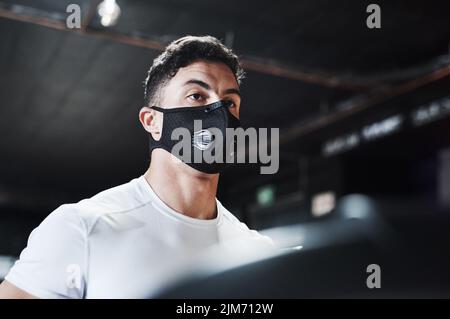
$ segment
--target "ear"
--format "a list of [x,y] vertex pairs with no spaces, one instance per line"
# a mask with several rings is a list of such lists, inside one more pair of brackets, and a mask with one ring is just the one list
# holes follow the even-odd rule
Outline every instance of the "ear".
[[143,106],[145,107],[142,107],[139,113],[139,119],[143,127],[148,133],[152,134],[152,136],[155,140],[159,140],[161,136],[162,126],[161,120],[162,116],[158,116],[156,111],[152,109],[149,107]]

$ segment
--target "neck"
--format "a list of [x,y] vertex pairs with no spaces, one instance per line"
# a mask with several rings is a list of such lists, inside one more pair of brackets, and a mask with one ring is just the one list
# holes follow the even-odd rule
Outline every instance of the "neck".
[[157,149],[153,151],[151,164],[144,176],[158,197],[169,207],[182,214],[193,218],[204,219],[214,219],[217,215],[216,200],[216,196],[219,174],[206,174],[197,171],[183,163],[175,163],[170,154],[162,150]]

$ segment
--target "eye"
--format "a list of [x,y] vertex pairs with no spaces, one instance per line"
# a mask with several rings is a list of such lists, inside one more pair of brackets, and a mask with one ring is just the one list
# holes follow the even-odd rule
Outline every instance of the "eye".
[[190,95],[189,94],[188,99],[198,102],[199,102],[204,100],[204,96],[202,94],[198,93],[194,93]]
[[230,100],[225,100],[226,102],[230,102],[231,103],[230,107],[233,108],[237,107],[236,106],[236,104],[233,100],[229,99]]

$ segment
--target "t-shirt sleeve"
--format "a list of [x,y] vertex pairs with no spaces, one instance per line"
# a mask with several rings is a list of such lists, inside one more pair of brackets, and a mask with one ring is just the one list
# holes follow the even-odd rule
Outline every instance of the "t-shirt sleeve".
[[9,282],[28,293],[39,298],[83,298],[86,284],[87,253],[86,228],[80,216],[67,205],[63,205],[54,211],[35,229],[30,234],[27,245],[5,279]]

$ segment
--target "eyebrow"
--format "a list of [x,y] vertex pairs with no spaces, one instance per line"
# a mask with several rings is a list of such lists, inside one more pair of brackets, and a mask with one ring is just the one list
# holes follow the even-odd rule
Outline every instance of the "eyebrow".
[[[184,86],[192,84],[195,84],[200,86],[207,90],[211,90],[211,86],[207,83],[203,81],[195,79],[191,79],[187,81],[182,85]],[[225,94],[235,94],[241,97],[241,95],[239,89],[235,88],[229,88],[224,91]]]
[[238,89],[234,88],[228,88],[230,89],[226,89],[224,93],[227,94],[235,94],[239,96],[240,98],[241,96],[240,91]]

